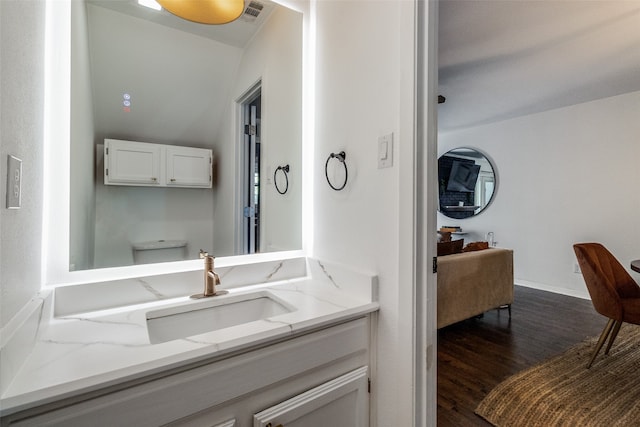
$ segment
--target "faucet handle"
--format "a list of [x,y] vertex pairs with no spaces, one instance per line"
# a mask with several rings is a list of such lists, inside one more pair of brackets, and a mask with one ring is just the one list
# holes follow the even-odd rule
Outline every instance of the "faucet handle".
[[227,294],[229,292],[225,290],[216,290],[216,286],[220,284],[221,281],[219,276],[214,269],[214,256],[209,255],[208,253],[201,249],[199,251],[199,257],[204,260],[204,292],[199,294],[192,295],[191,298],[197,299]]

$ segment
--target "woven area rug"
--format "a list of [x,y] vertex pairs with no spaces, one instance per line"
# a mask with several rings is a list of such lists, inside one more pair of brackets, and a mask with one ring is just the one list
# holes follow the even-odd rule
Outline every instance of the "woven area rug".
[[570,426],[640,426],[640,326],[624,324],[608,356],[604,356],[604,346],[590,370],[585,368],[599,337],[594,337],[541,364],[510,377],[490,392],[477,407],[475,413],[494,425],[499,427]]

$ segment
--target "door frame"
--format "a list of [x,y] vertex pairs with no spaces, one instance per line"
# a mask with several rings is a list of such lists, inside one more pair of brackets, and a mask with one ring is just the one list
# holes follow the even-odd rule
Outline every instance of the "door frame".
[[436,240],[438,195],[437,186],[437,111],[438,77],[437,51],[438,43],[438,1],[423,1],[415,0],[416,29],[415,42],[415,103],[414,144],[413,151],[415,162],[413,203],[415,218],[414,227],[413,260],[414,264],[413,279],[413,341],[412,345],[414,382],[413,386],[413,427],[437,426],[437,331],[436,327],[437,299],[437,272]]
[[[245,249],[244,214],[244,204],[246,183],[245,144],[244,138],[245,138],[244,126],[245,116],[244,107],[256,98],[262,94],[262,78],[260,78],[239,96],[235,101],[236,107],[236,120],[234,125],[236,161],[236,169],[235,178],[236,186],[234,222],[235,252],[238,256],[246,254]],[[260,236],[258,238],[260,242]]]

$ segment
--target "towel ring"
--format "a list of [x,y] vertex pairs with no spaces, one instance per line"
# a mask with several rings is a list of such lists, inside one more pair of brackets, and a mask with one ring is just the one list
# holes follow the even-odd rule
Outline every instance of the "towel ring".
[[[279,194],[280,194],[284,195],[288,190],[289,181],[288,180],[288,173],[290,169],[290,167],[288,164],[284,166],[278,166],[277,168],[274,172],[274,183],[275,187]],[[283,190],[282,192],[278,186],[277,178],[276,180],[277,172],[281,170],[282,170],[283,173],[286,181],[286,183],[284,191]]]
[[[327,159],[325,165],[325,176],[329,185],[333,190],[337,191],[341,191],[346,186],[348,178],[348,169],[345,161],[346,155],[344,151],[337,153],[331,153]],[[345,176],[344,181],[341,186],[338,187],[334,186],[329,178],[328,171],[328,167],[329,161],[334,158],[337,159],[344,167],[345,172]]]

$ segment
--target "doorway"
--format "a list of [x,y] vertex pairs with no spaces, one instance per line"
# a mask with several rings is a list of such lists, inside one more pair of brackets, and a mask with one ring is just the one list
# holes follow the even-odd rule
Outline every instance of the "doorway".
[[239,132],[241,136],[239,179],[240,187],[240,199],[239,220],[241,231],[241,254],[252,254],[260,252],[260,212],[261,190],[261,160],[260,144],[261,122],[261,82],[254,85],[240,101],[241,118]]

